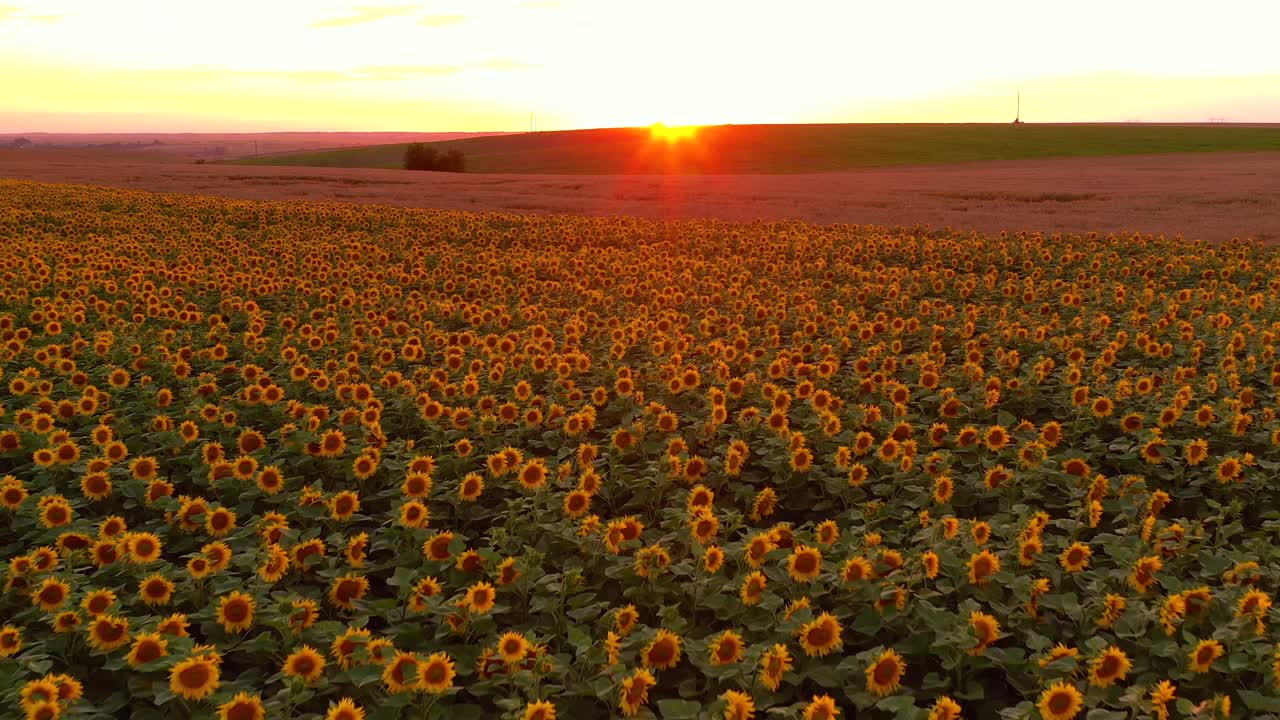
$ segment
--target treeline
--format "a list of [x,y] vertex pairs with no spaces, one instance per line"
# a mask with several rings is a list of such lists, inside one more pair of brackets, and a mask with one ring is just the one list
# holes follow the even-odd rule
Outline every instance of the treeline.
[[465,173],[465,157],[463,153],[455,149],[442,152],[423,143],[411,143],[406,148],[403,163],[404,169]]

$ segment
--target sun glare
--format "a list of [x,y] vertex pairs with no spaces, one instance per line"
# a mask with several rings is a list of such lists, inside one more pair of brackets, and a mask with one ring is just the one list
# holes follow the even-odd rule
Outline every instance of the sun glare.
[[666,142],[679,142],[694,139],[700,126],[694,125],[672,126],[659,122],[650,126],[651,137],[656,140],[660,140]]

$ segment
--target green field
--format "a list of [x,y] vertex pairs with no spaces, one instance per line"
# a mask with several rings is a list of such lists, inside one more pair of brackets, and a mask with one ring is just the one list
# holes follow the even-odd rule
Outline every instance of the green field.
[[[1144,125],[1128,124],[1103,125],[921,124],[912,125],[827,124],[823,125],[728,125],[703,127],[693,141],[667,142],[654,140],[648,128],[621,128],[504,135],[431,143],[442,149],[456,148],[466,153],[468,172],[593,174],[704,173],[763,174],[818,172],[859,168],[1035,158],[1224,151],[1280,150],[1280,127]],[[368,168],[400,168],[405,145],[396,144],[255,158],[237,161],[241,164]]]

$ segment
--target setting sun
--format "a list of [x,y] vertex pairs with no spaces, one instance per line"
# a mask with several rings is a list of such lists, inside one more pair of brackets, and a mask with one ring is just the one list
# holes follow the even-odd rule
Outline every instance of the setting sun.
[[679,142],[689,140],[695,138],[700,126],[694,125],[671,126],[658,122],[650,126],[650,132],[653,139],[665,142]]

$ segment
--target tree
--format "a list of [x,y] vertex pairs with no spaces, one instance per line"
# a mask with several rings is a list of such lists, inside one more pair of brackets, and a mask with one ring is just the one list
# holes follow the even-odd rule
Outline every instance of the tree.
[[441,165],[440,169],[445,171],[461,173],[465,172],[465,157],[462,152],[456,149],[451,149],[444,153],[441,159]]
[[404,169],[415,170],[457,172],[465,172],[465,156],[459,151],[455,149],[442,152],[423,143],[411,143],[406,146],[403,162]]

